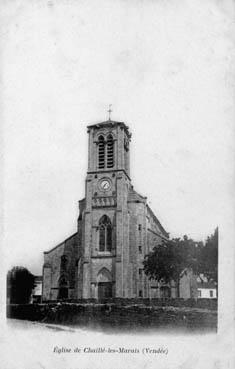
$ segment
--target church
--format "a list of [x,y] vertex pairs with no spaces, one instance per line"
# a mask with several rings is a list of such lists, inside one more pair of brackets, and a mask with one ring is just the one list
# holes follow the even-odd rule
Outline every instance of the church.
[[165,286],[159,286],[157,282],[149,281],[143,270],[143,261],[146,254],[157,244],[161,243],[162,239],[168,239],[168,234],[159,221],[147,203],[147,198],[136,192],[132,184],[130,174],[130,150],[131,134],[126,123],[109,120],[88,126],[88,168],[85,183],[85,197],[79,201],[79,214],[77,222],[77,232],[44,254],[42,298],[43,301],[63,299],[88,299],[123,298],[174,297],[176,289]]

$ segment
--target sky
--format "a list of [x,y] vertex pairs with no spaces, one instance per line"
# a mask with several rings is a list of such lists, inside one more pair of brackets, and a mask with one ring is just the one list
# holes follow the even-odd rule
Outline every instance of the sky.
[[234,178],[234,41],[234,1],[209,0],[155,1],[99,1],[99,5],[91,0],[77,2],[72,0],[46,1],[2,1],[1,47],[3,146],[3,200],[4,254],[5,266],[23,265],[36,275],[42,272],[43,252],[48,250],[75,232],[78,213],[78,201],[84,197],[88,142],[86,126],[108,118],[108,105],[112,104],[112,119],[125,122],[132,132],[131,151],[131,178],[135,189],[147,198],[150,206],[171,237],[181,237],[186,234],[196,240],[203,240],[226,220],[228,227],[234,227],[234,211],[228,207],[233,198]]

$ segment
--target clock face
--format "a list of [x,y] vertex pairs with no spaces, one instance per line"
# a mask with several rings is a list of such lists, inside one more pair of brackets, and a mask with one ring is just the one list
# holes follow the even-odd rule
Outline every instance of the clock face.
[[110,187],[111,186],[109,181],[105,179],[101,181],[100,185],[103,190],[107,191]]

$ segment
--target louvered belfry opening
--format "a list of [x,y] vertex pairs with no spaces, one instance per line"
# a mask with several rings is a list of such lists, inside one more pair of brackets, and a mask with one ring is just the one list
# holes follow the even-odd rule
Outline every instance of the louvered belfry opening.
[[99,169],[112,168],[114,167],[114,141],[112,135],[108,135],[106,142],[102,135],[99,136],[98,141],[98,167]]
[[109,135],[107,138],[107,168],[112,168],[114,165],[114,144],[112,135]]
[[105,167],[105,145],[104,138],[103,136],[99,136],[98,142],[99,140],[98,147],[98,161],[99,169],[104,169]]

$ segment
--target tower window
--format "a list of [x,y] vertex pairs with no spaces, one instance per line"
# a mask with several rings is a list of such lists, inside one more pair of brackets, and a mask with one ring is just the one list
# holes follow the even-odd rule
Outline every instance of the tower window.
[[142,251],[142,247],[143,246],[139,245],[139,252],[141,255]]
[[114,144],[112,135],[109,135],[107,139],[107,168],[112,168],[114,165]]
[[101,169],[105,168],[105,145],[104,138],[103,136],[99,136],[98,143],[98,163],[99,169]]
[[108,216],[106,215],[105,215],[100,219],[99,226],[99,251],[108,251],[110,252],[112,248],[112,227],[111,222]]
[[139,290],[139,297],[143,297],[142,290]]
[[141,269],[139,269],[139,275],[141,278],[143,274],[143,270]]

